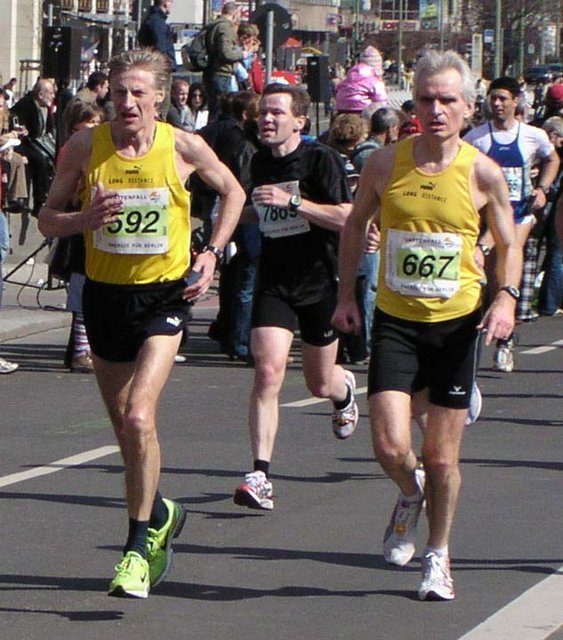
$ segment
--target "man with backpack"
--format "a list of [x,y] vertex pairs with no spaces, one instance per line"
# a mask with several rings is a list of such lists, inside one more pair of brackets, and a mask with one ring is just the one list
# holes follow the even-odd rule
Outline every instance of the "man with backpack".
[[242,48],[238,45],[237,32],[237,26],[240,20],[240,12],[235,2],[226,2],[222,9],[221,16],[214,21],[207,30],[206,42],[208,57],[207,67],[203,71],[203,80],[208,98],[208,103],[211,121],[218,118],[221,97],[235,88],[234,75],[234,67],[235,63],[242,60],[244,56]]

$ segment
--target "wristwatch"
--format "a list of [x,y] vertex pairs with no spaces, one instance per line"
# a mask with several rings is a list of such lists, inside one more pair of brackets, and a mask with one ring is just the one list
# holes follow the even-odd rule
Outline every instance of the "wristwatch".
[[213,245],[208,245],[204,247],[203,252],[210,252],[216,257],[217,261],[218,262],[219,262],[223,259],[224,253],[221,249]]
[[520,299],[521,294],[519,288],[516,287],[511,285],[507,285],[500,288],[500,291],[505,291],[513,298],[517,301]]
[[302,203],[302,198],[299,194],[294,194],[290,197],[288,209],[292,212],[296,212],[298,210]]
[[481,251],[485,257],[489,255],[491,253],[492,249],[491,247],[487,245],[482,243],[478,243],[477,246]]

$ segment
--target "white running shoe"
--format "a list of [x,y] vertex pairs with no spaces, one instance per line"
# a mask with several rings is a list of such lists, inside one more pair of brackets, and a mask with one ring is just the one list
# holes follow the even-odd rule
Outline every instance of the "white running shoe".
[[480,389],[475,381],[472,388],[469,407],[465,422],[465,426],[468,426],[476,422],[480,415],[482,408],[482,395]]
[[254,471],[245,475],[244,482],[237,488],[233,499],[235,504],[255,509],[273,510],[274,506],[273,497],[273,486],[262,471]]
[[355,430],[358,422],[359,413],[357,405],[355,401],[355,395],[356,383],[354,374],[349,371],[345,371],[346,383],[351,392],[351,398],[348,406],[340,410],[335,408],[332,417],[332,429],[334,434],[337,439],[345,439],[351,436]]
[[8,361],[3,358],[0,358],[0,374],[7,374],[11,373],[15,371],[19,368],[19,364],[11,362]]
[[455,596],[453,585],[453,581],[450,572],[450,565],[448,557],[439,558],[434,552],[427,552],[422,559],[422,579],[418,593],[419,600],[453,600]]
[[415,553],[416,545],[416,531],[419,517],[424,505],[424,490],[425,474],[422,469],[416,469],[415,476],[420,492],[420,499],[410,501],[399,495],[388,526],[385,532],[383,543],[384,558],[388,563],[403,566],[409,562]]
[[499,340],[498,339],[494,356],[494,369],[501,372],[512,372],[514,368],[514,341],[512,338],[508,340]]

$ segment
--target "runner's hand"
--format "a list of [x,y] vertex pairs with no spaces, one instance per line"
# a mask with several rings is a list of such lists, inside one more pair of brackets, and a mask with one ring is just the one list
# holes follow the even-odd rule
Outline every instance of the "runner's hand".
[[83,213],[86,221],[87,229],[94,231],[102,227],[115,222],[118,220],[123,211],[123,205],[122,200],[118,194],[114,191],[107,190],[101,182],[98,182],[96,186],[96,193],[89,206]]
[[344,333],[349,333],[360,334],[362,327],[362,320],[355,300],[350,302],[339,302],[332,317],[331,322],[335,328]]

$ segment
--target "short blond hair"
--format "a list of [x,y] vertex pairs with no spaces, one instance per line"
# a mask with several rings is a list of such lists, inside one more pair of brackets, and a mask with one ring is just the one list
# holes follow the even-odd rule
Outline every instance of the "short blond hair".
[[140,48],[123,52],[113,57],[108,64],[110,81],[115,74],[124,72],[132,68],[138,67],[143,68],[151,72],[154,80],[153,83],[155,89],[169,94],[171,79],[171,65],[168,57],[159,51],[151,48]]

